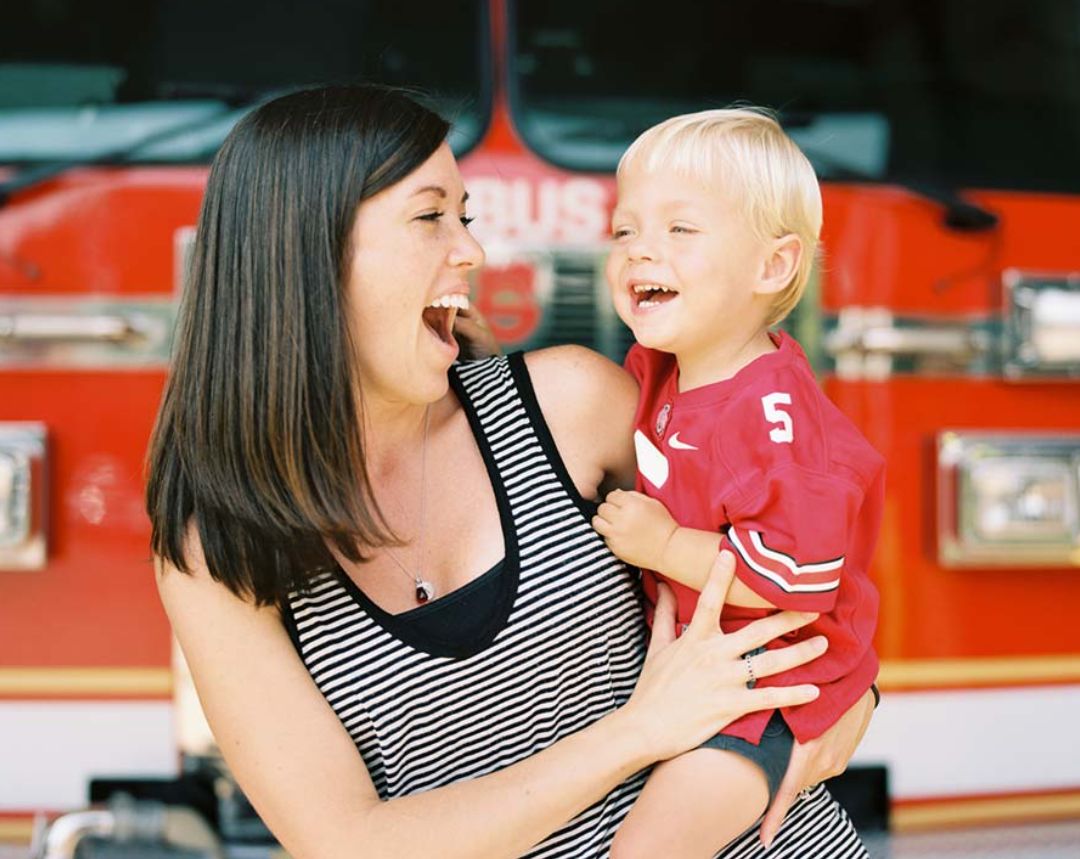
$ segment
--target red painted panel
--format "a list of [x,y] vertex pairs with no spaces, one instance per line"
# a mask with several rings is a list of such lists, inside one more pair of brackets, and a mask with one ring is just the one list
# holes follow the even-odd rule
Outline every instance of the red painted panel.
[[888,461],[886,517],[873,572],[883,595],[877,644],[884,660],[1080,653],[1080,628],[1075,621],[1076,608],[1080,603],[1080,569],[943,569],[936,562],[935,437],[943,429],[979,429],[1075,432],[1080,426],[1080,394],[1074,384],[1010,384],[995,380],[896,377],[884,382],[852,382],[830,379],[825,384],[828,395],[855,421]]
[[151,293],[170,293],[174,290],[173,245],[176,228],[195,224],[208,170],[204,168],[110,168],[74,170],[49,183],[20,195],[0,210],[0,297],[14,295],[145,295]]
[[148,553],[149,529],[143,510],[143,458],[165,375],[160,372],[5,372],[0,375],[0,420],[43,420],[49,428],[50,543],[48,568],[34,572],[0,572],[0,666],[141,666],[164,667],[170,663],[170,638],[166,619],[158,600]]
[[947,229],[942,224],[942,207],[894,186],[858,186],[829,184],[823,190],[825,213],[823,236],[825,277],[822,298],[823,308],[832,313],[848,305],[889,307],[894,313],[943,317],[993,313],[1001,307],[1001,270],[1011,267],[1050,272],[1080,272],[1080,247],[1075,238],[1076,223],[1080,223],[1080,200],[1074,197],[1001,192],[980,192],[969,197],[1001,217],[995,230],[968,233]]

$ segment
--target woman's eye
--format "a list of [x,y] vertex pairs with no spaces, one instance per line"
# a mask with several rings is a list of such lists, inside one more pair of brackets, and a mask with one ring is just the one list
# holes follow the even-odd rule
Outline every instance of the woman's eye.
[[461,216],[460,220],[463,226],[467,227],[476,219],[473,217],[465,216]]
[[437,211],[417,216],[416,220],[421,220],[431,222],[435,222],[442,218],[445,212]]

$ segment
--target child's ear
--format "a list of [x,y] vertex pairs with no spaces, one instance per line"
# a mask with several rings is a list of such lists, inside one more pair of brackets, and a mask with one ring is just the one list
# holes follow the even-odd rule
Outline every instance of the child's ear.
[[788,234],[773,241],[763,264],[760,276],[754,290],[758,294],[775,294],[788,286],[797,271],[803,251],[803,243],[797,234]]

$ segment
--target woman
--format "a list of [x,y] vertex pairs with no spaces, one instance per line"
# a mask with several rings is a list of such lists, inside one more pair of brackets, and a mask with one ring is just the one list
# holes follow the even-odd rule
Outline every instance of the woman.
[[[447,123],[398,92],[370,87],[336,87],[291,94],[260,107],[234,128],[212,166],[170,376],[151,448],[148,500],[161,594],[224,757],[262,817],[293,856],[603,856],[649,765],[690,748],[740,714],[811,700],[813,688],[747,689],[743,653],[806,622],[805,616],[780,614],[726,637],[716,629],[728,568],[718,565],[691,629],[673,642],[670,598],[664,598],[647,658],[635,581],[590,528],[591,503],[607,484],[629,483],[635,467],[629,438],[636,391],[621,369],[587,350],[571,347],[456,366],[455,325],[480,323],[465,311],[468,275],[484,255],[466,229],[464,186],[446,141]],[[800,832],[854,856],[858,841],[841,813],[820,789],[794,809],[771,855],[796,855]],[[793,766],[791,791],[841,770],[868,719],[865,701]],[[814,641],[753,657],[759,678],[805,662],[824,649]]]

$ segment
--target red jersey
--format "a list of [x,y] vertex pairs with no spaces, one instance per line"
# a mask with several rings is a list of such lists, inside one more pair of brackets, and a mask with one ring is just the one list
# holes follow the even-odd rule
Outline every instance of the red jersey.
[[[635,424],[638,490],[661,501],[681,526],[718,532],[720,546],[734,553],[739,580],[778,608],[821,612],[817,621],[768,646],[778,647],[823,633],[830,640],[827,653],[808,664],[761,681],[759,685],[818,684],[822,694],[811,703],[782,711],[796,739],[804,742],[823,733],[866,692],[876,677],[879,664],[872,646],[879,597],[867,574],[882,515],[884,460],[821,390],[799,345],[784,333],[772,335],[778,350],[757,358],[730,379],[682,392],[678,391],[678,368],[675,356],[635,345],[627,356],[626,367],[641,385]],[[772,712],[751,713],[731,724],[724,732],[757,743]],[[720,621],[727,632],[774,611],[725,605]],[[677,598],[679,623],[689,623],[700,593],[666,578]],[[646,597],[655,604],[657,574],[644,571]]]

